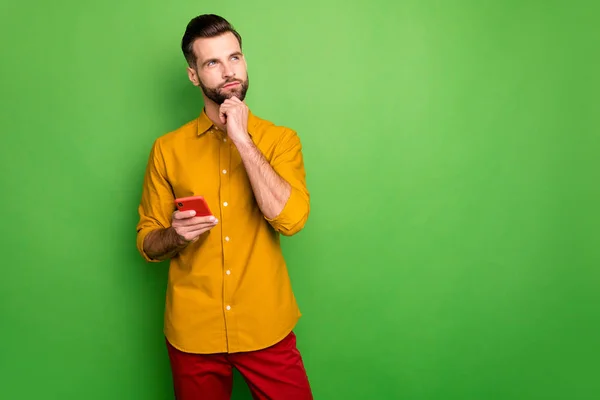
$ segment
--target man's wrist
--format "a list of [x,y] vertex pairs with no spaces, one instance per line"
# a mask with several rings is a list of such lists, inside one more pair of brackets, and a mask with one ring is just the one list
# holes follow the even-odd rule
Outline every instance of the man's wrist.
[[171,243],[178,248],[181,248],[186,246],[189,242],[185,240],[182,236],[179,235],[175,229],[171,226],[172,227],[167,228],[167,234]]
[[249,146],[253,144],[252,139],[248,133],[244,132],[239,134],[237,133],[230,135],[230,137],[233,142],[237,147],[244,146]]

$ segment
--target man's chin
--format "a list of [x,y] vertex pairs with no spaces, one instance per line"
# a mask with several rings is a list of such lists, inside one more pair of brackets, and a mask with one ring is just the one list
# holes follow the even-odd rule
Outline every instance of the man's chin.
[[236,97],[241,100],[243,100],[241,91],[236,91],[233,91],[226,93],[223,94],[223,97],[230,99],[234,97]]

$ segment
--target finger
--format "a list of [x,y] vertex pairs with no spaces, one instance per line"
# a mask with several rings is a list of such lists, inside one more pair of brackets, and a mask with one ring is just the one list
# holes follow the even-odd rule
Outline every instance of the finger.
[[191,224],[189,225],[200,225],[205,224],[209,225],[210,224],[214,225],[218,223],[218,221],[216,217],[212,216],[204,216],[200,217],[197,217],[190,219]]
[[220,112],[220,116],[223,115],[226,121],[232,119],[239,114],[239,109],[238,111],[237,105],[233,105],[229,104],[230,105],[225,105],[221,106]]
[[230,102],[226,102],[229,100],[225,100],[227,101],[221,105],[220,108],[220,113],[222,113],[226,114],[230,111],[236,106],[235,103]]
[[[188,237],[193,236],[194,233],[200,231],[211,229],[215,226],[213,225],[201,225],[203,226],[182,227],[180,227],[176,228],[176,233],[182,237]],[[190,239],[185,239],[188,240]]]
[[192,231],[187,232],[181,235],[184,239],[191,242],[196,241],[199,237],[200,236],[211,229],[212,229],[212,225],[204,228]]
[[179,220],[188,219],[194,217],[196,214],[194,210],[189,210],[187,211],[175,211],[173,214],[173,218]]
[[238,107],[240,103],[240,100],[235,96],[234,95],[233,97],[226,99],[222,105],[222,107],[232,108],[234,107]]
[[222,124],[226,124],[227,118],[227,111],[222,105],[221,108],[219,110],[219,118]]
[[198,223],[216,223],[218,222],[216,217],[213,215],[209,215],[207,216],[201,216],[193,219],[198,221]]
[[182,220],[177,220],[173,222],[173,226],[178,227],[187,227],[215,225],[219,222],[215,217],[193,217],[195,218],[190,218]]

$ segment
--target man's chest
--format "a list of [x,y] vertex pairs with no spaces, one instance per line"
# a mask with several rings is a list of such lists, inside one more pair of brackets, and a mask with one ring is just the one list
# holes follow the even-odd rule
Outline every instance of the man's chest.
[[167,168],[167,179],[171,185],[174,197],[199,196],[204,196],[212,210],[227,208],[231,211],[235,210],[246,211],[257,206],[250,182],[242,159],[236,147],[228,139],[224,140],[214,136],[205,136],[202,140],[192,141],[173,152],[171,156],[174,161]]

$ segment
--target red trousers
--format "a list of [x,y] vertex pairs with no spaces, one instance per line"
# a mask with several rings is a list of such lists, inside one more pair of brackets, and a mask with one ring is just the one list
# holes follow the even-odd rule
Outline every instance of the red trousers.
[[229,400],[232,393],[233,375],[233,367],[237,369],[244,378],[255,400],[313,400],[312,394],[301,356],[296,346],[296,336],[292,331],[288,336],[278,343],[266,349],[244,353],[194,354],[186,353],[176,349],[167,341],[167,347],[172,370],[175,395],[177,400]]

